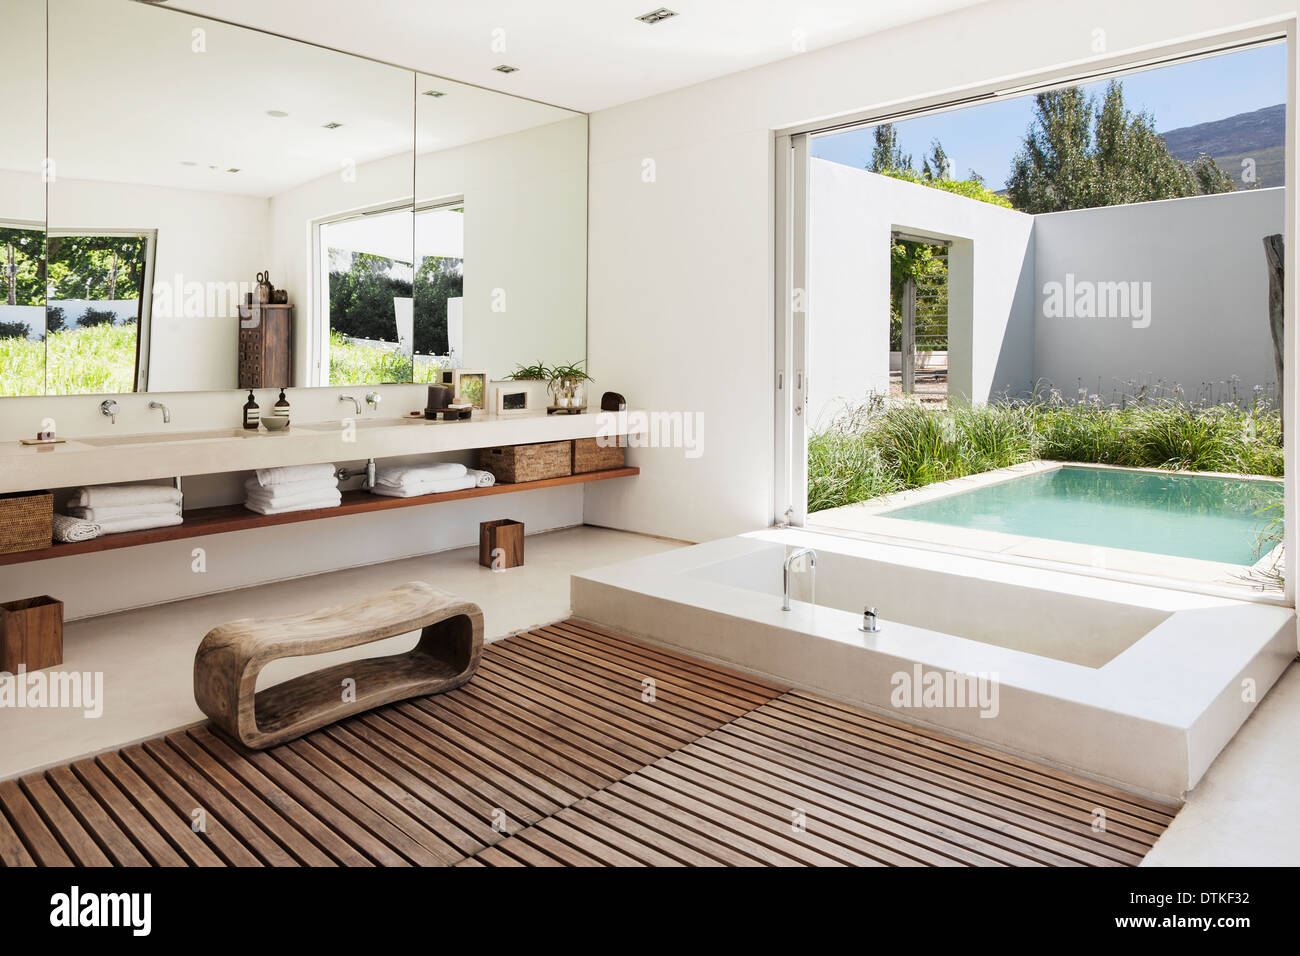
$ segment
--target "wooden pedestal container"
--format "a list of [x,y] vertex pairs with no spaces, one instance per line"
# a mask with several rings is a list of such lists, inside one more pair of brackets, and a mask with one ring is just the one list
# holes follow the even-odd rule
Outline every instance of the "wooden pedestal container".
[[0,604],[0,671],[15,674],[20,666],[29,671],[61,665],[63,658],[63,602],[48,596],[41,596]]
[[524,565],[524,523],[510,519],[500,519],[480,523],[480,550],[479,561],[482,566],[495,570],[518,567]]
[[265,388],[287,388],[292,385],[293,357],[293,305],[253,304],[241,308],[238,351],[238,385],[240,389]]

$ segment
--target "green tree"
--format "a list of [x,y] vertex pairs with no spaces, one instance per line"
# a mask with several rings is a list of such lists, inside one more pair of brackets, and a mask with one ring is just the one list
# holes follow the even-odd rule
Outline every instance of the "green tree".
[[922,174],[925,179],[944,180],[950,179],[951,167],[951,162],[938,139],[932,139],[930,155],[923,162]]
[[886,123],[874,128],[874,146],[870,163],[868,169],[873,172],[882,173],[894,170],[907,170],[912,168],[912,155],[902,153],[898,143],[897,132],[893,124]]
[[447,355],[449,348],[447,317],[448,299],[463,296],[462,259],[430,256],[422,260],[415,280],[414,303],[414,321],[415,353],[423,355]]
[[146,240],[138,236],[52,236],[47,240],[48,254],[48,294],[50,299],[80,299],[104,301],[138,299],[141,294],[145,270]]
[[7,305],[26,306],[40,306],[45,304],[44,257],[44,234],[42,230],[0,227],[0,301]]
[[348,337],[393,342],[398,342],[394,297],[411,297],[411,282],[392,277],[394,267],[410,265],[369,253],[352,253],[348,269],[332,268],[329,279],[330,328]]
[[1173,157],[1155,128],[1155,119],[1150,113],[1130,111],[1124,104],[1122,83],[1111,80],[1100,102],[1088,97],[1077,87],[1049,91],[1035,96],[1034,119],[1014,160],[1006,191],[1015,207],[1030,214],[1115,205],[1232,191],[1231,178],[1207,155],[1190,164]]

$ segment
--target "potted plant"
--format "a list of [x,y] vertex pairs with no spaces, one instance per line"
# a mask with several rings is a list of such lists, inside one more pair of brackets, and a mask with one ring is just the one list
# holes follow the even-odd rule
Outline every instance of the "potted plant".
[[571,364],[557,366],[551,369],[548,387],[555,399],[556,405],[562,408],[579,408],[583,407],[582,388],[584,383],[593,380],[582,368],[583,361]]
[[537,363],[532,365],[517,365],[506,379],[514,381],[534,381],[549,382],[552,374],[551,369],[543,363]]

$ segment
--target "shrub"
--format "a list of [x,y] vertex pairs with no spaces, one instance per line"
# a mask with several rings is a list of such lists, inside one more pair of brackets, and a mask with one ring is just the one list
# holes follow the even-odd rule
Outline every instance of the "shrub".
[[116,313],[110,310],[101,310],[90,307],[77,319],[78,326],[84,328],[116,323],[118,317]]
[[1245,411],[1233,404],[1199,408],[1162,398],[1117,407],[1105,405],[1095,396],[1078,404],[1066,404],[1055,391],[1035,400],[1007,402],[937,411],[908,402],[884,406],[878,399],[845,410],[828,429],[809,437],[809,512],[841,506],[895,491],[1039,459],[1182,470],[1214,471],[1282,477],[1284,467],[1281,416],[1263,403]]

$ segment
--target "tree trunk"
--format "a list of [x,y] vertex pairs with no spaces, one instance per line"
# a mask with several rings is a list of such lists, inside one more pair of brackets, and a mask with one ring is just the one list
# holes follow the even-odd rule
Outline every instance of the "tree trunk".
[[7,243],[7,303],[10,307],[16,305],[16,270],[15,249],[13,243]]
[[1280,233],[1263,237],[1269,277],[1269,322],[1273,345],[1279,410],[1285,425],[1284,377],[1284,238]]
[[112,263],[109,280],[109,293],[108,298],[110,301],[115,300],[116,291],[116,285],[118,274],[118,252],[114,250],[112,256]]

